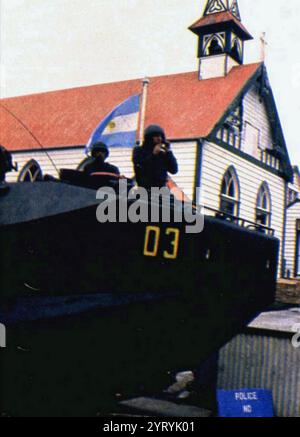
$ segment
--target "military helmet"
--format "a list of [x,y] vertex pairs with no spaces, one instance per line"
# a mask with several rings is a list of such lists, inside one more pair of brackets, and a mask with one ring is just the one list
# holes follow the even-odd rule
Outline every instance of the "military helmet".
[[150,139],[157,134],[161,135],[164,142],[166,141],[165,133],[163,129],[158,125],[150,125],[145,129],[144,133],[144,137],[146,142]]
[[105,160],[109,155],[109,150],[106,144],[102,142],[99,141],[99,142],[93,144],[91,150],[91,154],[94,158],[94,152],[99,151],[104,152],[105,154]]

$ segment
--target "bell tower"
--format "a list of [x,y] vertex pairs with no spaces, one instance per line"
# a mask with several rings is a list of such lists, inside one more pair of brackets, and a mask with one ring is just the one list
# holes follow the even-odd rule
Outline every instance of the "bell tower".
[[253,39],[242,23],[238,4],[238,0],[208,0],[205,7],[202,17],[189,28],[194,33],[198,36],[199,80],[212,78],[226,76],[234,66],[243,64],[244,52],[244,42]]

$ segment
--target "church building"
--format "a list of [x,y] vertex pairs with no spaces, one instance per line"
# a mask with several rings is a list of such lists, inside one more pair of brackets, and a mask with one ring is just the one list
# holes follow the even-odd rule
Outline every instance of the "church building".
[[[153,77],[149,80],[145,124],[160,124],[164,129],[179,163],[179,173],[173,178],[190,198],[197,202],[198,186],[201,190],[201,200],[207,209],[206,214],[215,214],[215,210],[274,229],[275,235],[280,241],[279,267],[278,276],[296,277],[300,275],[300,212],[298,175],[293,172],[276,106],[265,65],[261,63],[244,64],[244,54],[246,43],[253,38],[242,22],[237,0],[208,0],[201,17],[190,26],[189,30],[194,33],[198,45],[199,71]],[[92,131],[113,108],[130,96],[141,92],[141,79],[48,92],[12,98],[1,99],[0,116],[0,143],[12,152],[14,160],[18,163],[19,173],[9,173],[6,181],[34,181],[41,171],[57,176],[56,168],[82,168],[86,158],[84,149]],[[111,147],[109,161],[120,168],[121,173],[129,177],[134,176],[131,159],[132,149],[123,147]],[[296,193],[294,200],[288,199],[292,190]],[[30,129],[35,138],[29,134],[26,128]],[[287,232],[288,225],[293,230]]]
[[298,167],[294,167],[294,173],[293,184],[289,184],[287,204],[285,236],[285,277],[290,278],[300,278],[300,195],[299,197],[300,189],[300,173]]

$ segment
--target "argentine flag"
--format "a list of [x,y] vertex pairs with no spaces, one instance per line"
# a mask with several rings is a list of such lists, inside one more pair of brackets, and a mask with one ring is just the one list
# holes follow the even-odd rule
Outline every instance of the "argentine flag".
[[89,152],[93,144],[99,141],[103,142],[108,146],[112,147],[116,146],[123,147],[133,147],[135,144],[138,125],[138,119],[140,107],[140,94],[130,97],[112,110],[101,122],[94,131],[89,140],[86,146],[86,153]]

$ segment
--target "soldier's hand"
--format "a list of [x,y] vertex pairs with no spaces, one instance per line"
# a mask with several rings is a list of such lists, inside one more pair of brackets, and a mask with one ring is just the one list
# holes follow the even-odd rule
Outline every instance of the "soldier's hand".
[[167,152],[171,150],[171,146],[170,142],[166,141],[165,140],[164,147],[164,148]]
[[157,155],[163,151],[162,147],[161,146],[163,145],[159,144],[155,146],[153,150],[153,154],[156,155]]

